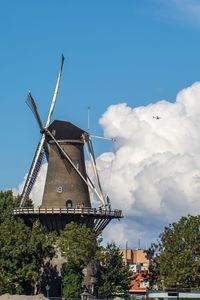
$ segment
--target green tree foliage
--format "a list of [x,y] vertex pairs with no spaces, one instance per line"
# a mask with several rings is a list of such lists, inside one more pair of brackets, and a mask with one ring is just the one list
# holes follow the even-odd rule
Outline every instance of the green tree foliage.
[[48,257],[52,257],[54,253],[54,249],[52,245],[52,241],[53,237],[46,235],[38,222],[35,222],[32,229],[26,226],[21,219],[12,217],[12,209],[19,205],[19,198],[14,198],[11,191],[8,191],[0,193],[0,253],[0,294],[7,293],[16,293],[20,294],[23,293],[27,294],[32,293],[35,285],[40,275],[42,267],[44,263],[44,259]]
[[62,273],[63,275],[63,289],[65,297],[80,297],[80,294],[83,288],[83,269],[89,265],[87,264],[95,264],[100,251],[100,239],[98,239],[96,234],[93,229],[89,228],[84,225],[81,226],[77,224],[72,222],[73,223],[67,224],[65,228],[61,234],[59,240],[58,245],[62,255],[66,258],[67,262],[63,267]]
[[82,271],[88,264],[92,265],[98,270],[96,274],[97,283],[95,289],[99,290],[101,295],[108,298],[119,295],[126,296],[130,287],[131,278],[130,280],[131,273],[128,267],[124,266],[123,260],[118,248],[114,243],[108,244],[105,249],[100,246],[100,240],[98,240],[94,231],[84,225],[80,226],[74,223],[66,224],[65,230],[61,233],[59,241],[59,247],[63,256],[67,258],[67,263],[63,265],[63,289],[65,297],[80,297],[82,286],[83,275]]
[[200,216],[189,216],[187,217],[183,217],[176,223],[170,224],[159,237],[157,243],[153,244],[148,254],[152,257],[151,267],[151,273],[152,285],[156,282],[160,288],[176,288],[178,289],[183,288],[200,289],[200,220]]
[[62,265],[62,272],[63,292],[63,296],[66,298],[80,298],[80,295],[82,291],[82,286],[83,276],[82,269],[80,265],[74,262],[69,262]]
[[104,297],[109,298],[113,298],[119,295],[123,297],[127,296],[130,288],[131,278],[132,273],[130,271],[128,267],[124,264],[122,256],[119,251],[119,249],[113,242],[107,245],[104,251],[102,260],[101,261],[99,269],[98,276],[99,293]]
[[72,222],[72,223],[66,225],[65,229],[62,232],[59,240],[58,245],[61,251],[62,256],[66,258],[68,262],[72,262],[78,264],[83,268],[86,266],[95,259],[97,251],[99,250],[99,241],[93,229],[87,227],[84,225],[81,226],[77,224]]
[[4,222],[6,219],[10,218],[10,215],[13,208],[19,206],[20,201],[19,197],[13,197],[12,191],[8,191],[4,192],[0,191],[0,223]]

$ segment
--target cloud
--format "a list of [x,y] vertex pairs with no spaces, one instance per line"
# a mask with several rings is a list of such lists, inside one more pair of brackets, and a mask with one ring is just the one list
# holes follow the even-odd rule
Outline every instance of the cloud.
[[[122,209],[124,217],[120,222],[112,221],[106,229],[103,236],[105,241],[114,240],[123,247],[126,239],[130,246],[137,246],[139,238],[142,247],[149,246],[150,242],[156,239],[165,226],[172,222],[177,221],[181,216],[189,214],[199,214],[200,209],[200,105],[200,81],[179,92],[174,104],[162,99],[156,103],[134,108],[130,107],[125,103],[110,106],[99,121],[107,138],[115,139],[113,152],[104,153],[97,158],[97,164],[103,188],[111,200],[112,208]],[[42,197],[47,166],[45,163],[42,167],[31,195],[35,205],[39,205]],[[21,192],[23,184],[21,184],[15,192]],[[152,118],[159,115],[160,119]]]
[[184,24],[188,24],[199,27],[200,21],[199,22],[200,10],[200,5],[199,0],[172,0],[164,1],[154,0],[152,3],[151,11],[152,15],[156,16],[157,17],[161,20],[171,22],[178,22]]
[[172,0],[172,4],[174,4],[178,10],[183,12],[189,16],[194,17],[194,16],[197,17],[200,15],[200,5],[199,0]]
[[[35,207],[37,207],[41,205],[45,182],[46,178],[47,168],[47,163],[46,163],[42,165],[40,171],[39,171],[37,179],[30,194],[30,197],[33,201]],[[16,195],[21,194],[25,183],[26,178],[28,174],[26,174],[22,183],[16,188],[12,189],[13,190],[13,194]]]
[[[164,226],[171,222],[175,221],[183,215],[200,213],[200,205],[199,197],[200,189],[200,134],[200,83],[195,83],[190,87],[181,91],[178,95],[175,104],[164,100],[144,107],[131,108],[125,103],[110,106],[101,118],[100,123],[104,130],[105,136],[116,140],[114,153],[103,153],[97,160],[103,187],[109,194],[113,208],[121,208],[128,220],[124,219],[122,225],[114,224],[107,229],[107,234],[117,239],[119,243],[123,243],[126,238],[133,244],[138,240],[133,236],[140,236],[145,243],[155,239]],[[160,119],[152,118],[158,114]]]

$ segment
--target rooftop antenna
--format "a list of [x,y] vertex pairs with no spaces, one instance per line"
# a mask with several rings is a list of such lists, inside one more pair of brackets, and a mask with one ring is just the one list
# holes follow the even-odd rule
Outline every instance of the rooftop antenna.
[[129,241],[125,240],[125,265],[129,264],[127,262],[127,254],[128,242]]
[[[90,132],[90,122],[91,110],[91,106],[88,106],[87,109],[87,130],[89,134]],[[116,140],[112,138],[109,138],[101,136],[94,135],[90,134],[90,137],[93,138],[98,139],[107,140],[115,142]]]
[[142,249],[140,247],[140,237],[138,240],[138,249]]
[[90,112],[91,108],[89,105],[87,108],[87,131],[90,132]]

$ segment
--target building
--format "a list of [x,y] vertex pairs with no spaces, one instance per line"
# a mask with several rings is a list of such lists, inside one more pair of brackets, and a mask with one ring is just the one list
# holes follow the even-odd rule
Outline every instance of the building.
[[149,271],[149,260],[147,257],[145,250],[141,249],[123,249],[119,251],[122,254],[125,265],[131,266],[130,267],[133,272]]
[[119,251],[122,255],[125,265],[129,266],[133,273],[132,278],[131,284],[130,293],[138,298],[143,297],[146,293],[149,287],[148,276],[150,260],[147,257],[146,251],[142,249],[123,249]]

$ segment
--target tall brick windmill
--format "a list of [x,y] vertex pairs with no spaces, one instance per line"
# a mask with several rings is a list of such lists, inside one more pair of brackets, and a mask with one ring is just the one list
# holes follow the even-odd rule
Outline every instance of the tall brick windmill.
[[[14,215],[21,217],[30,225],[34,220],[39,219],[47,232],[54,230],[58,232],[64,228],[66,224],[73,221],[79,224],[83,224],[95,228],[96,232],[100,233],[112,219],[118,219],[122,218],[122,212],[119,210],[112,210],[109,198],[103,194],[97,169],[90,135],[70,122],[57,120],[51,122],[59,87],[64,61],[64,56],[62,55],[60,68],[49,112],[45,126],[43,124],[34,100],[29,91],[27,102],[35,116],[38,123],[41,134],[41,138],[38,144],[22,193],[20,207],[14,210]],[[38,175],[44,156],[46,156],[48,167],[41,208],[26,208],[25,204],[30,194]],[[95,184],[90,178],[86,171],[84,155],[84,150],[85,145],[87,149],[92,167]],[[89,190],[93,192],[99,202],[99,207],[94,209],[91,205]]]

